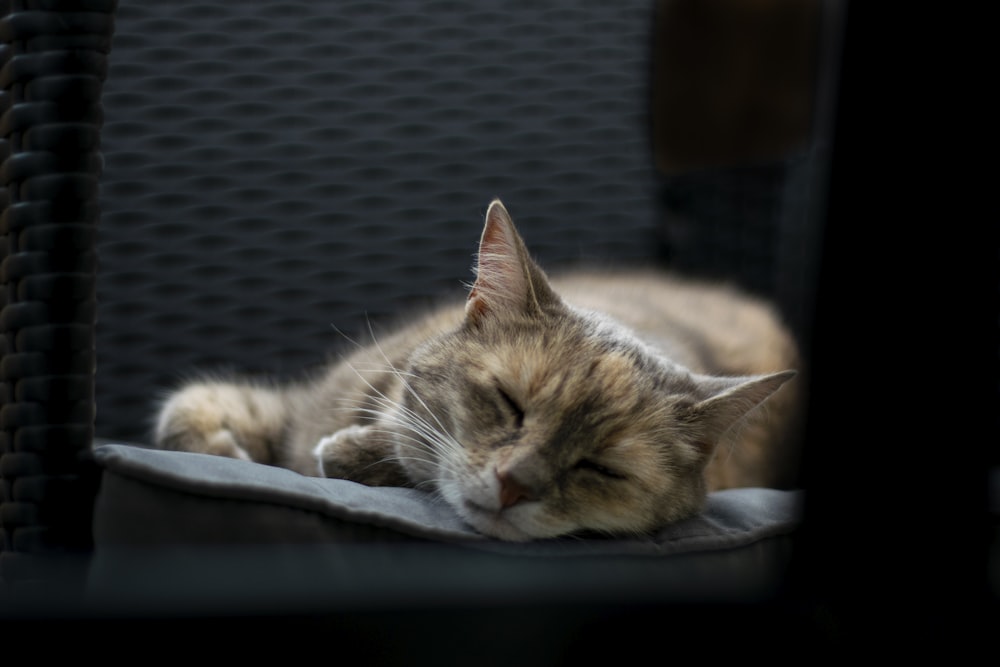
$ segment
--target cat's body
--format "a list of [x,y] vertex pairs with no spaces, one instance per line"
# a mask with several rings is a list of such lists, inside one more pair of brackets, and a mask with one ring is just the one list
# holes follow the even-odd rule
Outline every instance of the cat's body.
[[503,205],[491,204],[481,242],[476,281],[465,304],[443,307],[339,358],[308,380],[287,386],[208,380],[191,383],[169,397],[159,415],[156,438],[160,447],[238,457],[290,468],[304,474],[341,477],[372,485],[414,485],[436,491],[474,528],[501,539],[522,540],[587,530],[615,533],[643,532],[698,512],[708,490],[737,486],[782,485],[794,458],[789,446],[799,402],[794,382],[783,388],[799,361],[794,341],[768,306],[733,290],[647,272],[597,272],[570,274],[550,281],[531,260]]

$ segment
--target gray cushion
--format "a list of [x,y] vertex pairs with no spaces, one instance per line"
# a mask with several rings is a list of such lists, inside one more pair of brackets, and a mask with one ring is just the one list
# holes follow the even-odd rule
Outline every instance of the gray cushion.
[[482,536],[464,524],[448,506],[428,492],[407,488],[369,487],[343,480],[308,477],[280,468],[212,456],[110,444],[95,448],[95,457],[105,472],[95,511],[95,537],[97,545],[183,543],[311,543],[383,540],[431,540],[506,553],[529,554],[668,554],[739,547],[772,536],[786,534],[795,526],[799,515],[799,492],[755,488],[727,490],[711,494],[703,514],[643,537],[615,538],[578,536],[520,544],[504,543]]
[[570,537],[526,543],[505,543],[476,534],[432,494],[412,489],[367,487],[344,480],[305,477],[283,469],[237,460],[113,444],[95,447],[95,457],[103,472],[93,523],[95,547],[89,570],[88,593],[96,608],[110,614],[258,614],[330,612],[444,603],[457,607],[515,603],[527,611],[547,602],[597,605],[692,600],[765,600],[780,586],[789,564],[791,537],[800,513],[800,492],[744,488],[713,493],[703,514],[642,538]]

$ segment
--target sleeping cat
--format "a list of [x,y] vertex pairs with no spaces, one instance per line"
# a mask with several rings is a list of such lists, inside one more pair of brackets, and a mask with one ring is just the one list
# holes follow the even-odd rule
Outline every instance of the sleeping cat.
[[728,288],[687,281],[653,272],[590,272],[550,280],[531,257],[501,201],[489,205],[480,242],[476,278],[464,304],[445,307],[339,359],[314,376],[288,386],[211,379],[192,382],[167,397],[158,417],[154,439],[161,448],[216,454],[286,467],[304,474],[343,478],[369,485],[415,486],[436,492],[472,527],[490,537],[520,541],[591,530],[609,534],[640,534],[699,512],[709,491],[729,486],[776,486],[791,460],[788,441],[799,401],[793,378],[798,357],[794,341],[768,306]]

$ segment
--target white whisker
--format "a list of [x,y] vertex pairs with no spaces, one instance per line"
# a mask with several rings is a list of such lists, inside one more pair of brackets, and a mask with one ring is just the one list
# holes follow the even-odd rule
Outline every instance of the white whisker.
[[[342,400],[349,406],[340,409],[353,412],[371,424],[381,423],[397,427],[399,430],[383,430],[390,437],[404,439],[409,445],[427,453],[428,457],[395,457],[400,461],[406,460],[424,463],[433,468],[445,467],[448,472],[457,476],[463,472],[464,457],[461,453],[464,448],[447,430],[423,400],[413,389],[406,378],[416,376],[396,369],[378,343],[372,330],[373,343],[387,364],[383,367],[367,364],[364,370],[347,361],[347,365],[372,393],[365,398],[375,407],[364,407],[361,401]],[[365,373],[393,373],[404,389],[420,404],[435,423],[437,427],[412,409],[393,399],[377,388],[365,377]]]
[[402,377],[416,377],[416,375],[412,373],[397,370],[393,368],[389,368],[379,365],[372,364],[369,366],[364,366],[354,365],[352,369],[356,372],[360,370],[369,373],[387,373]]
[[386,363],[388,367],[394,371],[404,387],[421,405],[434,420],[437,424],[443,434],[454,440],[450,434],[438,418],[420,396],[404,378],[385,353],[379,342],[375,338],[374,332],[369,321],[369,328],[375,347]]
[[400,403],[389,398],[373,386],[352,366],[351,367],[378,398],[373,400],[389,412],[397,411],[403,414],[408,422],[398,424],[405,426],[420,425],[422,434],[434,436],[435,440],[446,440],[440,444],[447,444],[453,449],[461,449],[461,445],[450,434],[437,417],[403,377],[403,373],[396,371],[392,366],[387,357],[382,353],[391,370],[399,379],[403,386],[420,404],[440,428],[435,428],[418,414]]
[[345,332],[334,324],[331,323],[330,325],[333,330],[341,337],[349,343],[355,347],[359,349],[363,349],[364,345],[345,333]]

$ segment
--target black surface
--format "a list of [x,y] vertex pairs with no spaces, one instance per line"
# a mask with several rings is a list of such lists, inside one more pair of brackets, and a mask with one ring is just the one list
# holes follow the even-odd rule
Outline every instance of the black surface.
[[461,295],[471,269],[486,206],[494,195],[502,197],[539,260],[552,267],[592,258],[650,262],[655,256],[653,177],[645,131],[649,2],[454,3],[395,1],[389,2],[266,2],[121,2],[104,103],[105,111],[98,329],[97,430],[104,437],[144,440],[157,395],[184,374],[201,369],[296,374],[345,341],[333,327],[351,336],[366,334],[367,318],[380,324],[444,294]]
[[814,231],[807,195],[821,153],[790,156],[788,162],[697,174],[664,182],[655,172],[649,136],[650,49],[653,2],[450,2],[197,2],[186,5],[134,0],[120,4],[104,100],[102,219],[99,233],[97,435],[143,442],[160,393],[199,369],[295,375],[345,342],[337,330],[364,338],[369,320],[382,325],[443,295],[461,296],[470,274],[485,208],[494,195],[503,198],[533,252],[548,270],[578,264],[661,264],[736,281],[778,299],[796,326],[805,320]]

